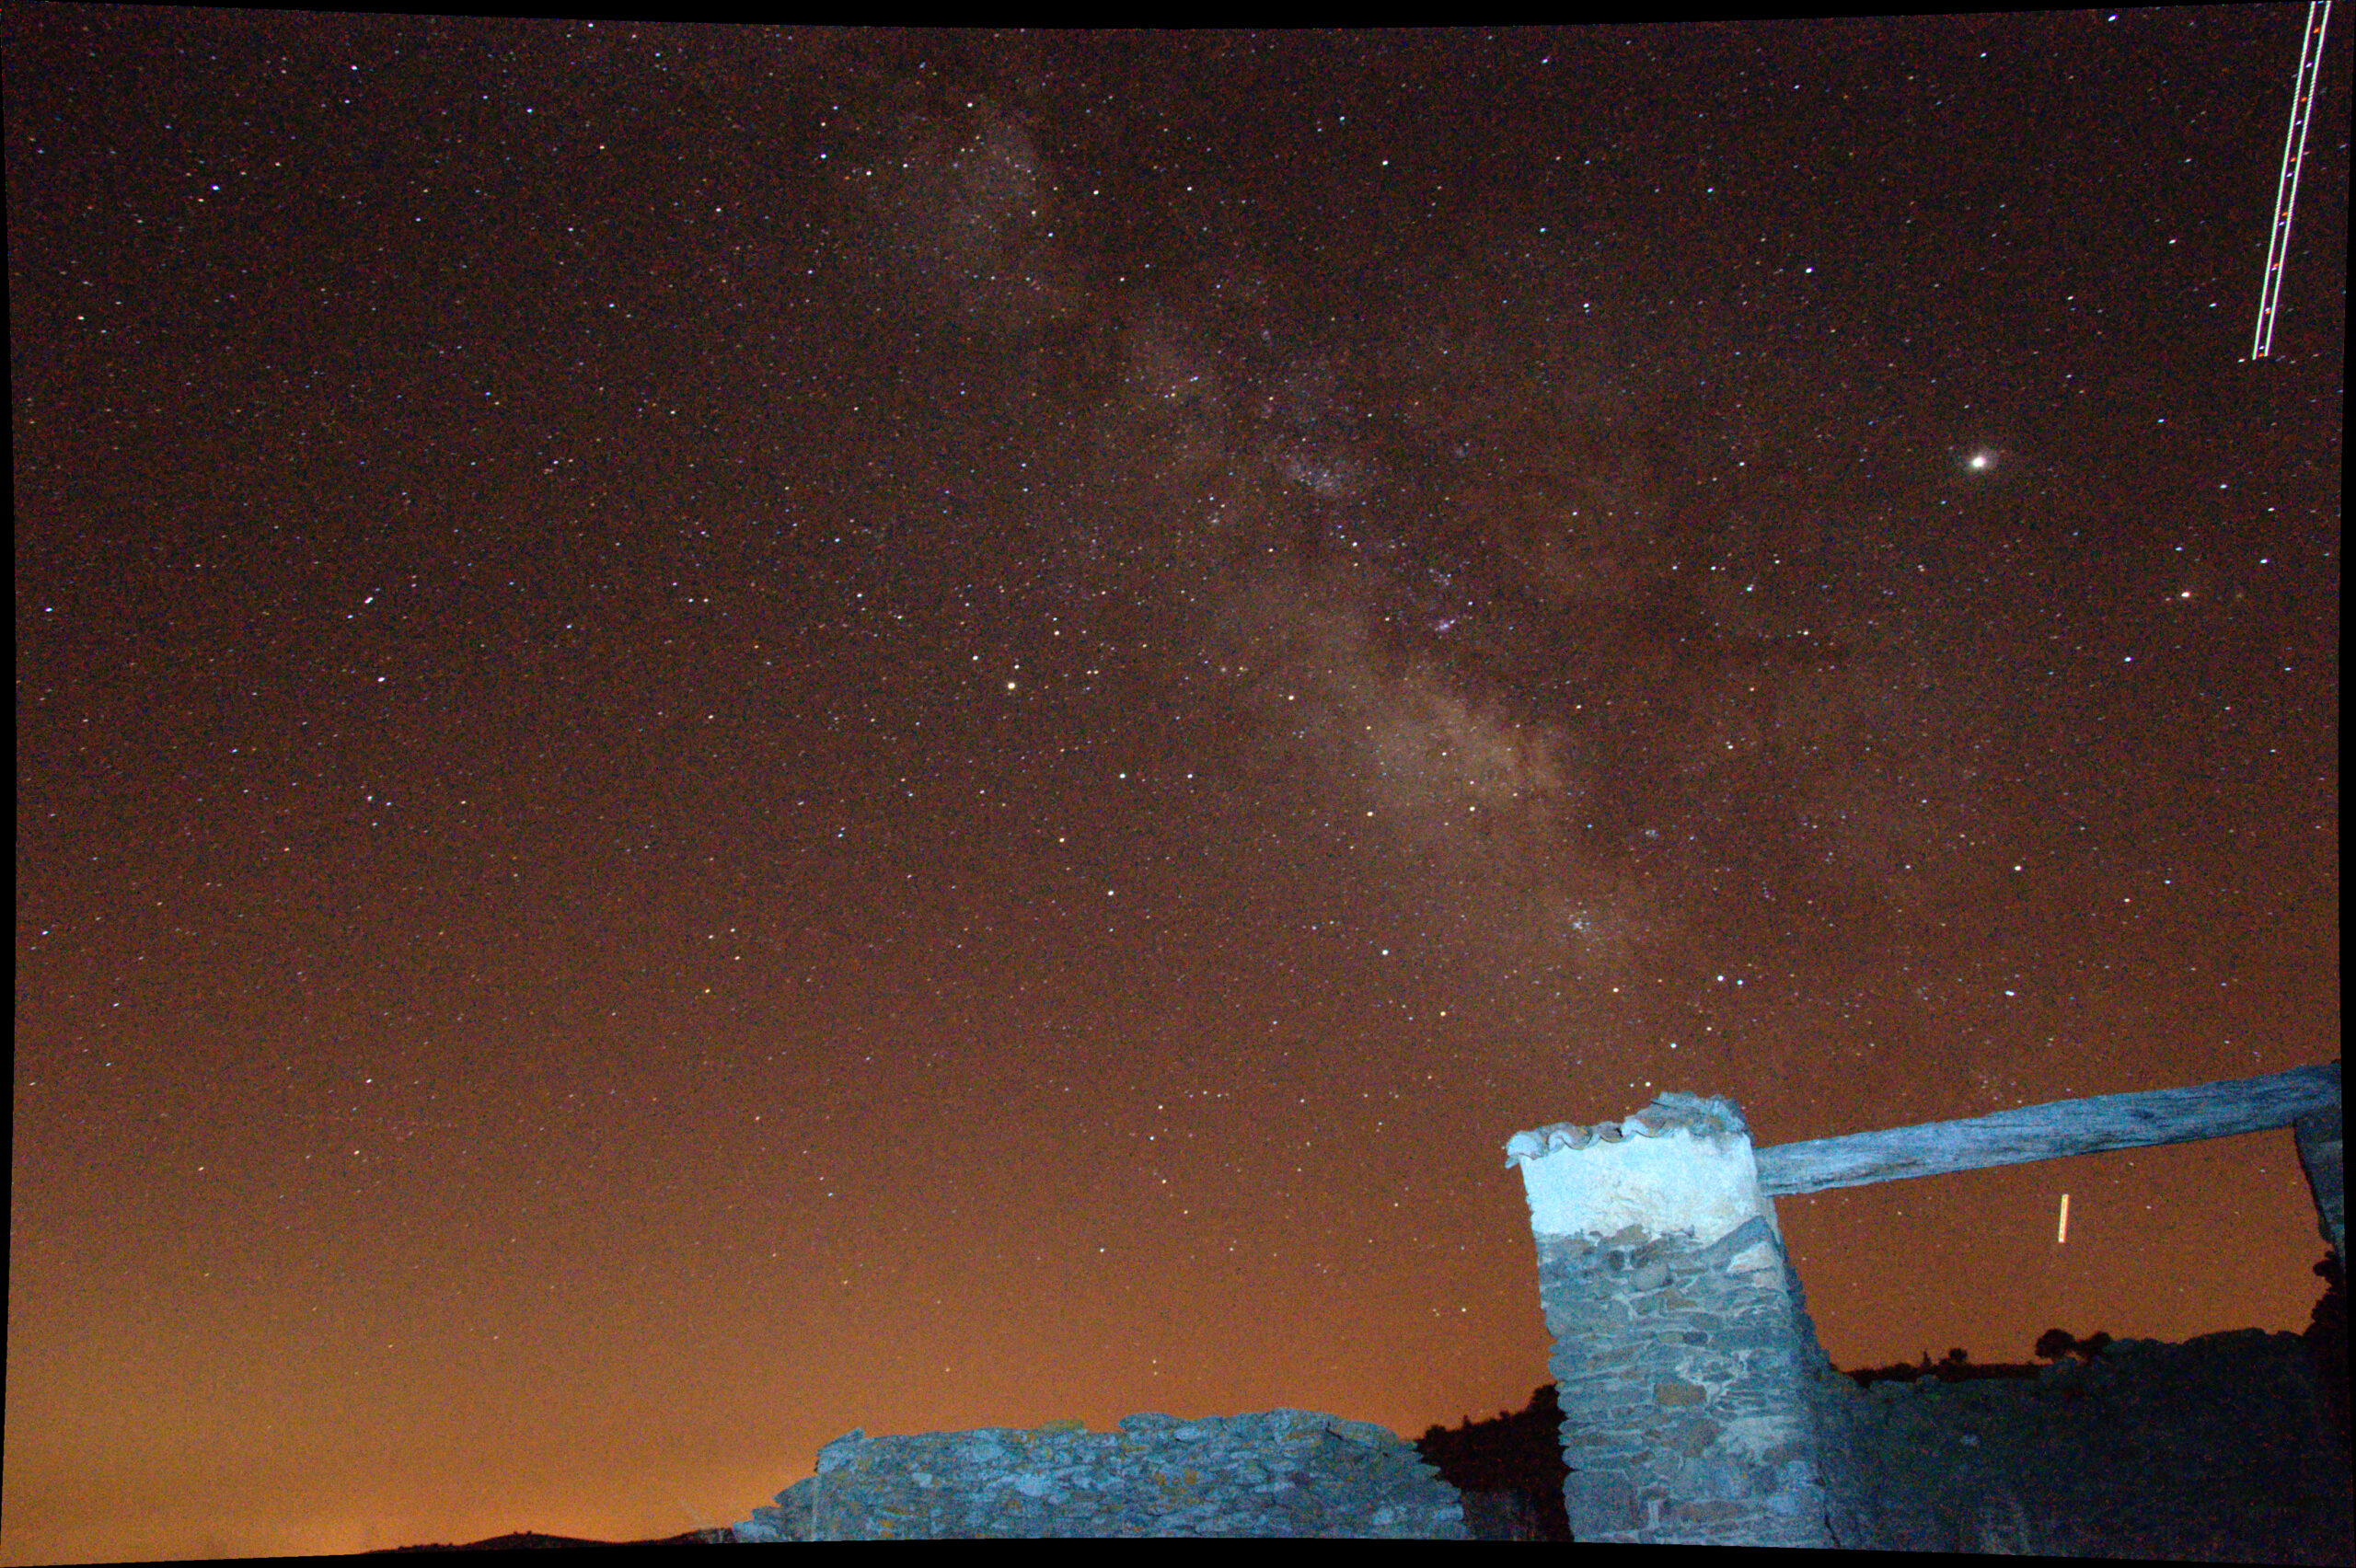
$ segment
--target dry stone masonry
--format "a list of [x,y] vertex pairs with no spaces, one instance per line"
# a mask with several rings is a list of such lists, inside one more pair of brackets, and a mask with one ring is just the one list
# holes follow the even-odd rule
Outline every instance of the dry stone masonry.
[[[2303,1335],[2243,1329],[2177,1343],[2126,1339],[2049,1366],[1950,1367],[1878,1378],[1826,1371],[1819,1392],[1819,1455],[1833,1544],[1845,1550],[2333,1564],[2356,1562],[2356,1512],[2346,1430],[2334,1392],[2344,1394],[2344,1361],[2317,1355],[2322,1330]],[[1542,1522],[1519,1491],[1472,1491],[1460,1452],[1451,1463],[1427,1434],[1421,1447],[1463,1491],[1468,1525],[1476,1539],[1567,1539],[1567,1519]],[[1542,1394],[1544,1420],[1526,1434],[1559,1454],[1559,1395],[1550,1387]]]
[[1167,1536],[1468,1539],[1461,1499],[1408,1443],[1379,1425],[1302,1411],[1278,1410],[1195,1422],[1153,1412],[1128,1416],[1111,1433],[1090,1433],[1076,1422],[1031,1430],[994,1428],[870,1438],[857,1429],[821,1449],[814,1475],[791,1486],[733,1531],[737,1541]]
[[1817,1444],[1819,1379],[1828,1367],[1757,1171],[1747,1124],[1731,1101],[1668,1092],[1625,1122],[1546,1127],[1515,1136],[1507,1151],[1523,1175],[1538,1255],[1539,1282],[1563,1415],[1566,1507],[1575,1539],[1596,1542],[1832,1546]]
[[[1555,1124],[1516,1135],[1506,1151],[1525,1183],[1560,1409],[1565,1503],[1575,1539],[1605,1542],[2146,1555],[2349,1563],[2352,1552],[2346,1439],[2307,1353],[2292,1335],[2219,1335],[2188,1347],[2114,1344],[2098,1364],[2058,1366],[2032,1382],[1917,1391],[1898,1384],[1865,1393],[1831,1366],[1811,1323],[1768,1195],[2291,1124],[2328,1245],[2345,1256],[2339,1070],[2338,1063],[2259,1078],[2070,1102],[1769,1149],[1768,1174],[1733,1101],[1669,1091],[1623,1122]],[[1463,1500],[1410,1445],[1380,1426],[1296,1410],[1191,1421],[1149,1412],[1094,1434],[1075,1424],[869,1438],[857,1430],[821,1449],[815,1472],[732,1530],[737,1541],[1162,1536],[1470,1538]]]
[[2313,1355],[2298,1335],[2246,1329],[2177,1343],[2119,1340],[2085,1362],[2065,1359],[2033,1377],[1878,1381],[1863,1391],[1845,1375],[1827,1382],[1824,1438],[1839,1544],[1877,1550],[2271,1562],[2348,1563],[2354,1554],[2347,1447],[2332,1427]]
[[2245,1332],[2174,1346],[2122,1341],[2089,1365],[2065,1363],[2029,1381],[1877,1385],[1869,1395],[1831,1368],[1817,1337],[1767,1193],[2292,1124],[2327,1240],[2337,1255],[2345,1242],[2338,1064],[2246,1080],[2041,1106],[1980,1119],[1779,1147],[1766,1182],[1740,1111],[1729,1101],[1668,1092],[1624,1122],[1547,1126],[1515,1136],[1507,1149],[1526,1187],[1560,1407],[1568,1525],[1577,1540],[2148,1556],[2346,1563],[2353,1560],[2346,1440],[2313,1353],[2297,1336]]

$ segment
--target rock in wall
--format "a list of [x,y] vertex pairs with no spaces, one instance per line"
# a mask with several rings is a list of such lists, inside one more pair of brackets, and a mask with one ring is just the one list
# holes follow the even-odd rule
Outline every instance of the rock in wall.
[[993,1428],[871,1438],[857,1430],[821,1449],[814,1476],[796,1483],[733,1530],[738,1541],[929,1539],[1184,1536],[1468,1539],[1461,1498],[1408,1443],[1380,1426],[1307,1412],[1281,1410],[1194,1421],[1152,1412],[1126,1417],[1113,1433],[1089,1433],[1076,1423],[1036,1429]]

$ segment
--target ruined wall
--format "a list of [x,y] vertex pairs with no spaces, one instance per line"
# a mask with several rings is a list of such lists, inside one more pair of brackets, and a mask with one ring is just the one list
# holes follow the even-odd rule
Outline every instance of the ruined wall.
[[1281,1410],[1194,1422],[1152,1412],[1126,1417],[1114,1433],[1090,1433],[1076,1423],[1033,1430],[994,1428],[870,1438],[857,1430],[821,1449],[814,1475],[791,1486],[733,1531],[738,1541],[930,1539],[1173,1536],[1468,1539],[1461,1498],[1407,1443],[1382,1427],[1308,1412]]
[[1518,1135],[1508,1146],[1509,1162],[1520,1166],[1530,1205],[1541,1297],[1553,1347],[1550,1364],[1562,1402],[1566,1505],[1574,1536],[1583,1541],[1831,1547],[1819,1440],[1820,1377],[1829,1370],[1756,1171],[1747,1127],[1732,1101],[1667,1092],[1625,1123],[1554,1126]]
[[2177,1344],[2120,1340],[2090,1362],[2064,1361],[2033,1378],[1878,1382],[1861,1391],[1846,1376],[1831,1378],[1819,1389],[1827,1447],[1846,1458],[1827,1467],[1841,1545],[1884,1550],[2337,1563],[2351,1561],[2349,1450],[2326,1412],[2313,1355],[2298,1335],[2245,1329]]

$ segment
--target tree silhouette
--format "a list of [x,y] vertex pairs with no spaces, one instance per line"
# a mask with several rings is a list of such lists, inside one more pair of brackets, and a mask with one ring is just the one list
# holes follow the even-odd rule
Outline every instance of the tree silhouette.
[[1425,1459],[1439,1470],[1443,1478],[1468,1494],[1516,1493],[1540,1539],[1567,1541],[1572,1539],[1563,1493],[1566,1471],[1561,1447],[1561,1412],[1554,1384],[1538,1386],[1526,1410],[1475,1423],[1468,1418],[1455,1430],[1431,1425],[1417,1445]]
[[2113,1342],[2113,1337],[2102,1330],[2082,1341],[2059,1327],[2043,1332],[2035,1343],[2033,1353],[2041,1359],[2053,1360],[2074,1354],[2088,1361],[2100,1355],[2103,1349]]

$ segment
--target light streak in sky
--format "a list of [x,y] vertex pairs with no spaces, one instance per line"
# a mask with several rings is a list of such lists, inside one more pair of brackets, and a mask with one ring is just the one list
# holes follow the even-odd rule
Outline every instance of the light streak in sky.
[[2311,108],[2322,56],[2322,46],[2330,9],[2329,0],[2311,0],[2292,100],[2281,168],[2278,183],[2278,199],[2264,275],[2251,360],[2269,356],[2304,156]]
[[2065,1193],[2061,1195],[2059,1220],[2056,1241],[2058,1245],[2066,1243],[2069,1215],[2070,1196]]

